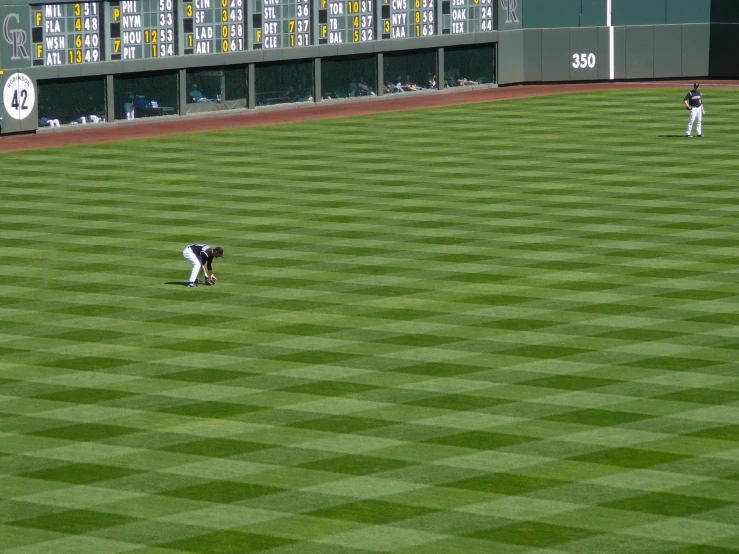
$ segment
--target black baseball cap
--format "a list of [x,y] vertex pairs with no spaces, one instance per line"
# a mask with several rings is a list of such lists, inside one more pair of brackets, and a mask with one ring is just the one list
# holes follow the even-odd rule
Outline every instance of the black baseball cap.
[[694,89],[695,89],[699,88],[700,84],[697,82],[695,82],[694,85]]
[[223,257],[224,253],[224,249],[222,247],[218,246],[219,247],[214,248],[214,251],[218,252],[218,253],[220,257]]

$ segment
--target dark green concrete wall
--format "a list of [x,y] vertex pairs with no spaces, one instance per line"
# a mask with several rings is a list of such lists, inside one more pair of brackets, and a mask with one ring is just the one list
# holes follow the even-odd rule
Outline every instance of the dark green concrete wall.
[[[581,6],[581,0],[525,0],[522,5],[522,11],[523,27],[531,29],[540,28],[553,28],[580,27],[580,22],[579,17]],[[605,4],[605,0],[601,1]]]
[[711,21],[711,15],[712,1],[716,2],[718,0],[612,0],[613,16],[613,26],[680,24],[689,23],[707,23]]
[[[653,25],[719,22],[739,22],[739,0],[612,0],[613,25],[619,26],[636,25]],[[606,0],[520,0],[523,29],[605,26],[607,21]]]
[[606,15],[606,0],[520,0],[522,4],[522,11],[523,27],[528,29],[543,28],[589,27],[605,26],[607,22]]
[[[613,0],[613,25],[621,26],[630,25],[672,25],[685,23],[734,22],[739,21],[739,0]],[[606,0],[520,0],[524,29],[545,29],[569,27],[600,27],[606,25]]]
[[706,23],[711,22],[711,2],[717,0],[668,0],[666,7],[666,15],[665,24]]
[[665,0],[613,0],[612,7],[613,12],[612,17],[612,24],[616,26],[639,25],[654,25],[665,24],[666,20],[666,5]]
[[580,27],[605,26],[607,23],[606,3],[602,0],[582,0],[582,10],[580,18]]

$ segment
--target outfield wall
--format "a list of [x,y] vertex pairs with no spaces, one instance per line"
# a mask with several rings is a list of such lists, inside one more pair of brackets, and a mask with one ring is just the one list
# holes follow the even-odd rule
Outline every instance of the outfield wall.
[[0,83],[3,89],[2,132],[35,131],[39,126],[84,124],[156,117],[179,117],[193,114],[352,99],[398,93],[429,94],[458,86],[485,87],[520,83],[681,78],[733,78],[739,76],[739,2],[721,0],[115,0],[45,4],[0,0]]

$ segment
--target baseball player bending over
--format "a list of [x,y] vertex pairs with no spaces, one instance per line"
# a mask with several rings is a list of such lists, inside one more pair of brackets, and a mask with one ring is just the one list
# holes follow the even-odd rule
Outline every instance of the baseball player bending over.
[[700,85],[696,81],[692,90],[687,93],[684,99],[684,103],[690,114],[686,132],[686,138],[692,138],[692,129],[694,122],[697,123],[697,136],[701,138],[703,137],[702,130],[702,117],[705,113],[703,105],[702,96],[698,89]]
[[[219,258],[223,257],[224,251],[222,247],[212,248],[205,244],[194,244],[186,247],[183,251],[183,256],[192,265],[192,269],[187,287],[196,287],[198,283],[198,277],[201,271],[203,272],[206,285],[213,285],[217,279],[212,270],[212,262],[214,258]],[[207,274],[210,270],[210,276]]]

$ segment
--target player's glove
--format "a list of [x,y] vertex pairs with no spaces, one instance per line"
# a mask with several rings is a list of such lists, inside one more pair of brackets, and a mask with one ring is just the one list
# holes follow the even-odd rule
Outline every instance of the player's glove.
[[207,278],[205,282],[205,283],[207,286],[211,286],[215,285],[215,280],[214,280],[211,278]]

